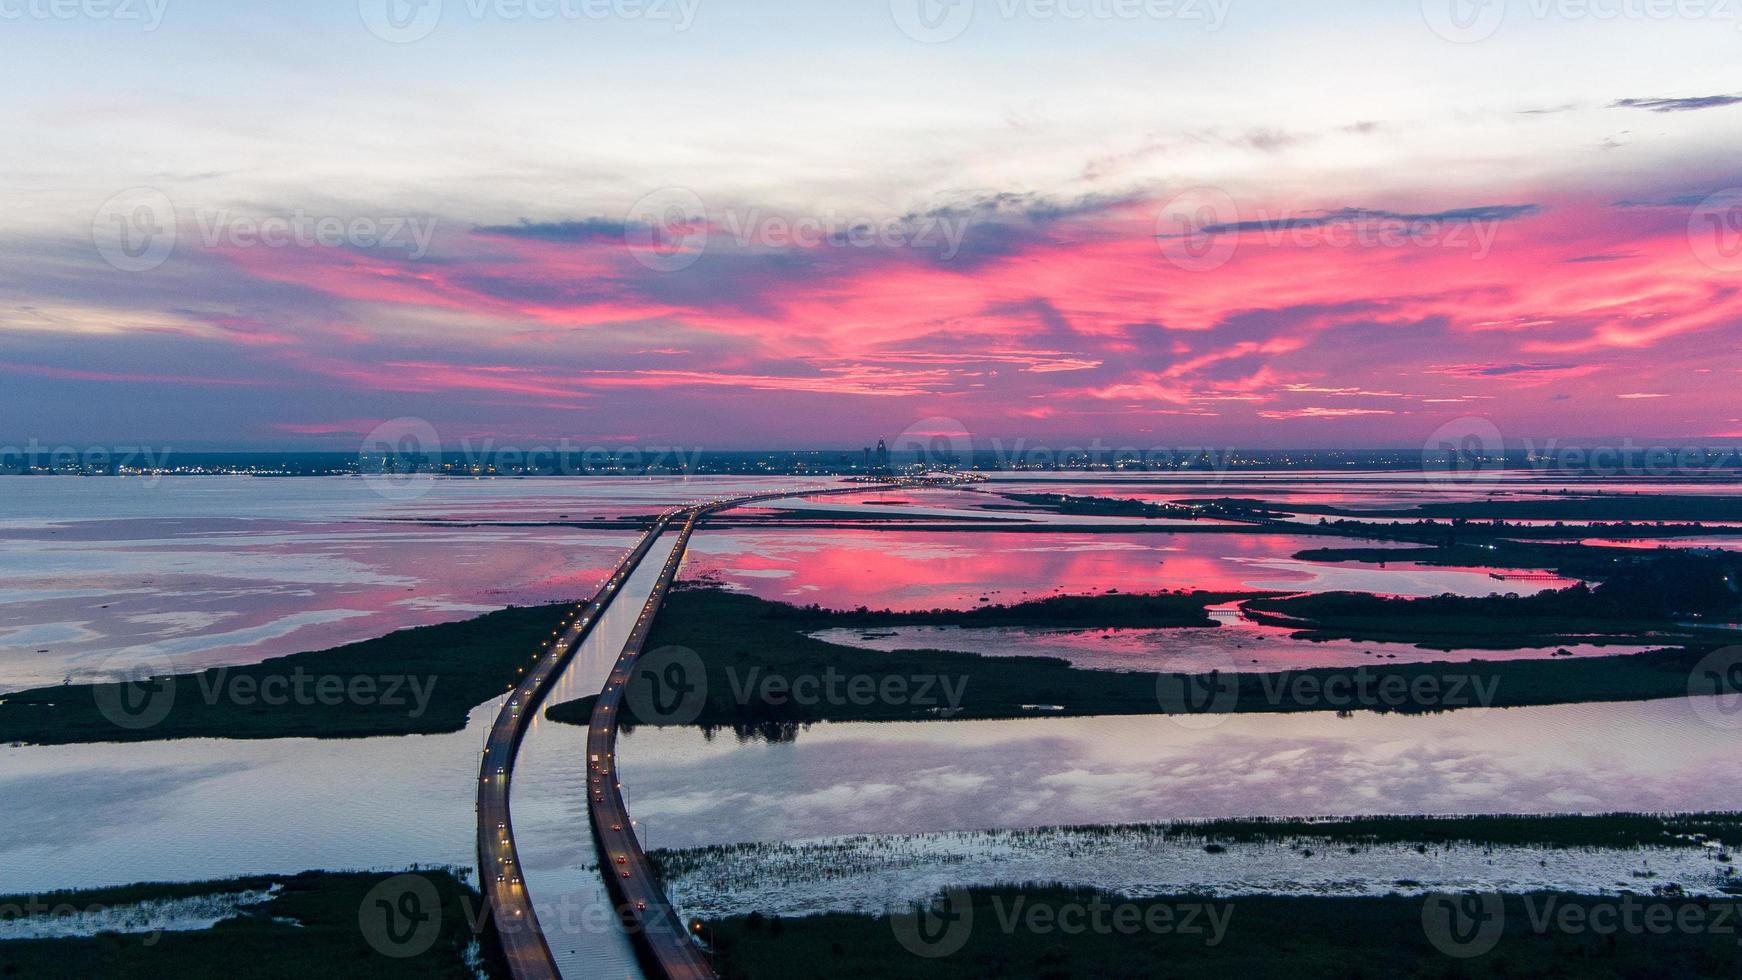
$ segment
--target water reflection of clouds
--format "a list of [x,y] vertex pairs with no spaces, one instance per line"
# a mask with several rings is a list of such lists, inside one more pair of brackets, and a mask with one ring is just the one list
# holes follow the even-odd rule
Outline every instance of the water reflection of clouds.
[[[98,656],[193,656],[197,666],[252,662],[271,656],[342,645],[411,626],[472,616],[510,604],[562,601],[588,592],[630,540],[629,534],[573,529],[529,528],[409,528],[397,525],[299,525],[268,521],[232,522],[216,529],[195,518],[95,522],[85,535],[38,539],[0,534],[0,632],[0,648],[0,691],[51,684]],[[56,624],[79,624],[78,632],[50,629]]]
[[1515,709],[1476,716],[1461,713],[1427,716],[1240,715],[1206,731],[1190,731],[1160,717],[813,726],[790,744],[711,744],[691,730],[641,730],[624,740],[625,781],[636,786],[637,812],[653,823],[667,847],[832,836],[1265,815],[1302,816],[1339,814],[1732,810],[1742,808],[1742,786],[1713,777],[1733,764],[1742,733],[1719,733],[1699,724],[1685,700],[1631,704]]
[[44,644],[85,642],[102,638],[103,634],[91,628],[88,622],[58,622],[54,623],[44,623],[4,630],[0,630],[0,649],[11,647],[34,647]]
[[175,790],[242,771],[248,766],[239,760],[198,765],[139,768],[85,768],[73,780],[54,772],[36,772],[0,779],[0,823],[9,829],[0,839],[0,853],[39,848],[49,841],[56,849],[100,841],[124,834],[128,827],[159,820],[174,809],[169,799]]
[[475,830],[472,797],[479,745],[500,704],[499,698],[470,712],[467,730],[449,734],[352,740],[191,740],[0,749],[0,820],[10,831],[27,826],[29,832],[0,835],[0,892],[111,885],[140,881],[200,880],[258,873],[292,873],[313,868],[402,868],[417,864],[470,864]]
[[175,635],[207,628],[237,614],[233,612],[208,612],[178,611],[174,612],[136,614],[123,617],[127,622],[158,626],[160,635]]
[[[191,636],[166,633],[149,643],[128,646],[113,650],[95,651],[73,659],[76,664],[92,657],[105,662],[111,658],[124,664],[137,657],[142,663],[149,658],[193,658],[198,654],[222,650],[229,652],[251,647],[276,639],[288,636],[308,626],[329,624],[372,615],[369,610],[327,609],[286,615],[259,625],[218,633],[209,633]],[[186,668],[206,666],[196,658],[195,662],[175,665]]]
[[[988,595],[1008,600],[1054,592],[1151,591],[1194,589],[1225,591],[1327,591],[1339,589],[1417,596],[1445,594],[1485,595],[1497,591],[1531,592],[1571,583],[1563,579],[1497,583],[1486,570],[1423,567],[1405,561],[1383,566],[1298,561],[1293,554],[1325,545],[1320,537],[1267,533],[1172,533],[1161,531],[1117,535],[1077,532],[1034,533],[833,529],[827,532],[721,530],[698,536],[683,573],[689,579],[712,578],[734,588],[777,601],[802,596],[832,607],[963,608]],[[792,574],[769,575],[767,569],[791,569]]]
[[1026,553],[1043,554],[1051,553],[1066,554],[1124,551],[1162,552],[1183,552],[1185,549],[1176,546],[1144,544],[1110,538],[1102,537],[1098,539],[1076,541],[1065,545],[1036,545],[1010,549]]

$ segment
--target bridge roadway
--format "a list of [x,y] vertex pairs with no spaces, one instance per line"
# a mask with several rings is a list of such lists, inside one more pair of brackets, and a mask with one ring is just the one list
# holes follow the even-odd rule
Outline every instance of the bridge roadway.
[[522,878],[514,842],[509,795],[515,755],[529,725],[576,650],[661,535],[681,518],[680,535],[605,687],[595,704],[587,739],[590,820],[609,892],[650,978],[711,978],[715,975],[660,888],[634,831],[615,773],[615,747],[623,685],[680,566],[690,536],[701,519],[718,511],[789,497],[860,493],[889,484],[859,484],[838,488],[779,491],[713,501],[689,508],[672,508],[659,516],[590,601],[571,612],[533,660],[533,669],[514,688],[497,717],[483,751],[477,809],[480,887],[490,906],[510,973],[517,980],[560,980],[560,974]]
[[689,539],[703,510],[691,511],[679,532],[678,539],[607,683],[595,703],[587,738],[589,818],[601,857],[601,868],[621,919],[636,947],[650,980],[702,980],[716,976],[665,895],[637,838],[617,777],[615,751],[625,685],[678,570]]
[[513,760],[532,718],[584,638],[648,552],[682,510],[676,509],[661,514],[620,562],[592,599],[572,610],[532,660],[532,668],[511,691],[492,726],[482,754],[477,805],[478,825],[477,850],[481,890],[490,906],[508,966],[517,980],[561,980],[524,883],[516,856],[509,802]]

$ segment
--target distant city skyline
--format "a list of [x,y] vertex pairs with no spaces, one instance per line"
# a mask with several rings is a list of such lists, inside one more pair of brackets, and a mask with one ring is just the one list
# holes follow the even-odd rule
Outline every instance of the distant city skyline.
[[1489,419],[1506,440],[1716,441],[1742,438],[1742,183],[1731,152],[1742,129],[1735,24],[1717,6],[1670,19],[1629,5],[1601,18],[1573,5],[1489,5],[1463,21],[1447,3],[1354,2],[1312,11],[1276,0],[1171,3],[877,2],[826,8],[794,1],[576,4],[322,0],[266,12],[205,0],[141,3],[126,16],[94,4],[0,7],[0,120],[0,187],[12,203],[0,233],[0,444],[148,443],[186,448],[353,449],[390,419],[426,420],[443,442],[682,444],[718,449],[846,449],[945,423],[977,440],[1269,448],[1419,447],[1460,418]]

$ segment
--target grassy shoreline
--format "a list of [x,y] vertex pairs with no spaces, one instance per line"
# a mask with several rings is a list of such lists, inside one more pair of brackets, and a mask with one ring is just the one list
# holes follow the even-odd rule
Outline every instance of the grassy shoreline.
[[[0,695],[0,742],[46,745],[204,738],[240,739],[343,738],[447,733],[463,730],[470,710],[502,693],[571,607],[568,603],[511,608],[462,621],[403,629],[385,636],[326,650],[278,657],[256,664],[157,677],[135,684],[71,684]],[[115,722],[115,705],[143,708],[149,704],[166,705],[160,721],[138,728]],[[152,718],[150,710],[138,711],[140,720]]]
[[[999,838],[1100,837],[1131,837],[1200,842],[1205,844],[1302,843],[1355,845],[1414,844],[1430,846],[1462,844],[1484,847],[1509,847],[1634,849],[1648,847],[1702,849],[1708,841],[1730,849],[1742,848],[1742,812],[1713,811],[1676,813],[1397,815],[1183,819],[1148,823],[1060,825],[976,832]],[[660,878],[679,877],[700,864],[724,858],[752,862],[767,843],[747,843],[661,850],[649,853]],[[925,838],[928,834],[896,834],[901,838]]]
[[[1542,909],[1590,924],[1593,910],[1614,908],[1617,898],[1546,892],[1504,897],[1493,948],[1456,946],[1457,933],[1432,930],[1426,901],[1417,897],[1335,898],[1160,896],[1132,900],[1090,890],[1052,887],[1000,888],[953,892],[948,917],[931,930],[915,930],[911,914],[899,931],[893,916],[830,914],[776,920],[753,914],[708,923],[724,980],[981,978],[1160,977],[1210,980],[1243,977],[1301,980],[1305,978],[1500,978],[1580,976],[1592,978],[1733,977],[1742,959],[1734,934],[1721,931],[1620,932],[1541,927]],[[1667,896],[1652,900],[1670,913],[1715,921],[1715,908],[1733,928],[1737,905]],[[1063,928],[1067,909],[1081,922],[1101,922],[1108,927]],[[916,954],[911,943],[917,933],[926,955]],[[1132,910],[1121,920],[1112,916],[1120,908]]]
[[[447,869],[414,869],[408,876],[422,879],[415,902],[403,904],[405,878],[390,872],[309,872],[196,883],[132,886],[0,898],[0,918],[8,921],[78,912],[123,911],[142,902],[278,889],[269,900],[243,909],[209,929],[152,933],[100,933],[90,937],[0,940],[0,977],[131,978],[175,977],[179,980],[225,980],[242,976],[276,980],[307,980],[312,976],[474,980],[478,968],[491,978],[507,977],[493,933],[474,927],[484,900]],[[429,917],[423,931],[411,933],[409,919],[400,943],[382,918],[384,931],[375,931],[369,916],[386,911],[375,907],[381,903]]]
[[[1558,660],[1401,663],[1263,673],[1194,675],[1087,670],[1052,657],[1000,657],[936,650],[881,652],[829,644],[807,634],[833,625],[865,625],[863,614],[807,610],[722,590],[689,588],[673,592],[655,626],[650,647],[677,646],[696,651],[706,672],[705,700],[693,724],[775,739],[790,738],[805,724],[822,721],[893,721],[1085,716],[1366,710],[1414,713],[1473,707],[1507,707],[1667,699],[1688,697],[1691,673],[1709,651],[1702,647],[1664,649],[1638,654]],[[799,678],[859,679],[881,692],[884,681],[897,682],[911,696],[915,679],[932,678],[931,697],[796,700],[768,698],[769,682],[791,689]],[[584,722],[582,702],[553,707],[551,718]],[[961,696],[956,704],[938,700],[945,681]],[[629,711],[625,726],[649,722]]]

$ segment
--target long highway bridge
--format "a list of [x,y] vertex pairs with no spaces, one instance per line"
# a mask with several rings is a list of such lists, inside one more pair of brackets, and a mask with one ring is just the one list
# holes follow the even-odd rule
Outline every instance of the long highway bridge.
[[481,890],[490,907],[508,966],[514,978],[558,980],[559,974],[525,887],[514,844],[509,795],[513,763],[531,719],[585,637],[635,569],[681,510],[671,510],[660,515],[618,564],[593,598],[569,613],[532,660],[530,671],[525,670],[496,717],[483,750],[477,806],[477,851]]
[[560,980],[560,972],[539,923],[517,859],[509,799],[515,756],[531,722],[581,644],[660,537],[676,523],[680,528],[678,539],[597,701],[587,732],[589,818],[609,894],[651,980],[710,978],[716,976],[666,897],[635,834],[617,776],[615,750],[625,685],[681,564],[687,544],[697,524],[715,512],[776,499],[861,492],[889,484],[860,484],[846,487],[766,493],[713,501],[660,513],[591,599],[571,610],[532,659],[496,717],[483,750],[477,804],[480,887],[490,907],[508,967],[515,980]]

